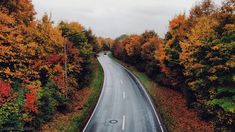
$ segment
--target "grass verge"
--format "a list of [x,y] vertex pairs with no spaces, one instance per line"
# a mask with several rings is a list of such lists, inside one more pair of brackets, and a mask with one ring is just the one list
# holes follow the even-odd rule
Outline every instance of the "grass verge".
[[103,74],[103,70],[100,63],[99,63],[97,59],[97,61],[96,68],[92,68],[96,71],[93,71],[91,83],[89,87],[90,89],[91,87],[91,94],[88,99],[84,106],[84,107],[80,115],[73,118],[67,130],[69,132],[78,132],[82,131],[82,130],[89,118],[95,107],[102,89],[103,80],[104,76]]

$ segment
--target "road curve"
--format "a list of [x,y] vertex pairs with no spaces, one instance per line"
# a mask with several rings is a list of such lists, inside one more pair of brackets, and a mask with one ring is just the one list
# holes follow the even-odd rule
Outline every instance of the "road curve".
[[104,83],[102,92],[96,107],[90,119],[82,132],[143,132],[163,132],[159,119],[151,103],[149,98],[138,83],[130,73],[124,68],[106,55],[100,54],[98,59],[102,66],[104,70]]

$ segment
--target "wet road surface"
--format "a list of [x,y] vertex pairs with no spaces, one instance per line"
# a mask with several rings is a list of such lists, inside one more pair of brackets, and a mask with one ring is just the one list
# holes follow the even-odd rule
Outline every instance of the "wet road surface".
[[87,124],[83,131],[86,132],[162,132],[163,130],[159,122],[160,122],[155,110],[150,102],[149,98],[143,90],[136,79],[123,67],[106,55],[100,54],[98,59],[102,66],[104,71],[104,80],[103,89],[99,100],[93,114]]

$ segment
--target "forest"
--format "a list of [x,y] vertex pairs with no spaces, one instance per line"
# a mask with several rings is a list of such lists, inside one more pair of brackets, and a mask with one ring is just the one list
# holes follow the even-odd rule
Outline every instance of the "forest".
[[189,15],[184,14],[184,13],[176,15],[173,19],[169,21],[169,29],[164,38],[161,38],[158,34],[153,31],[146,31],[140,35],[123,35],[116,39],[111,50],[116,58],[134,66],[139,70],[144,72],[157,83],[170,88],[183,94],[188,108],[192,108],[198,111],[198,116],[205,121],[212,121],[215,127],[215,131],[235,131],[235,49],[235,0],[224,0],[221,5],[216,5],[210,0],[205,0],[193,7],[190,11]]
[[91,60],[96,52],[98,52],[102,47],[102,43],[107,40],[95,36],[90,29],[85,29],[79,22],[66,22],[62,21],[57,25],[54,24],[49,15],[45,14],[41,20],[36,20],[35,15],[36,13],[30,0],[1,0],[0,3],[0,129],[7,131],[17,130],[18,131],[38,129],[45,122],[50,121],[53,115],[57,111],[67,111],[70,100],[76,90],[81,90],[84,86],[89,85],[91,69]]
[[39,128],[44,124],[50,121],[56,112],[65,112],[69,111],[70,102],[76,92],[89,85],[92,71],[92,61],[100,51],[107,50],[111,50],[114,57],[137,68],[140,71],[144,72],[157,83],[180,93],[183,95],[188,109],[193,109],[197,111],[200,118],[205,121],[212,122],[215,127],[215,131],[235,131],[235,0],[223,0],[222,5],[217,5],[211,0],[204,0],[191,8],[189,15],[182,13],[177,15],[169,21],[169,28],[164,38],[160,37],[155,31],[146,31],[140,35],[135,34],[129,35],[123,35],[113,40],[109,38],[97,37],[91,29],[87,29],[78,22],[70,22],[62,21],[58,24],[54,23],[50,15],[46,14],[39,20],[35,18],[36,13],[31,0],[1,0],[0,3],[0,131],[32,131]]

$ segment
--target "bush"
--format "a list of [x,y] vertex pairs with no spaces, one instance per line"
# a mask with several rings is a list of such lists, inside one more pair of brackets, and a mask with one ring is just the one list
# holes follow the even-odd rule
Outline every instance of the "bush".
[[20,113],[20,109],[19,105],[13,102],[5,102],[5,103],[1,105],[0,110],[0,129],[7,131],[15,130],[19,131],[17,130],[23,130],[24,124],[22,121],[22,114]]
[[41,124],[51,120],[53,115],[56,111],[59,111],[66,110],[67,106],[66,108],[67,101],[64,96],[60,93],[58,88],[52,81],[48,81],[48,82],[44,88],[43,88],[39,94],[38,105],[37,104],[38,111],[32,121],[31,124],[33,127],[38,128]]

